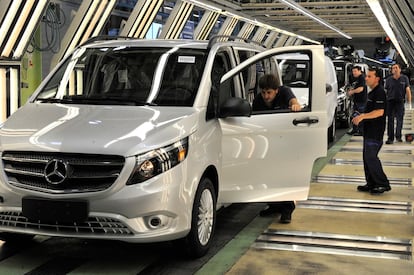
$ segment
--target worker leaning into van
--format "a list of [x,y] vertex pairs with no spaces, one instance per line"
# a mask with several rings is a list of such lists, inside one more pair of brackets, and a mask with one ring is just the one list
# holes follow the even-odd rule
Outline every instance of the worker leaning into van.
[[[252,109],[255,111],[282,109],[290,109],[293,111],[300,111],[301,107],[292,91],[289,87],[279,85],[279,81],[275,75],[267,74],[260,78],[259,83],[259,87],[262,91],[254,98]],[[281,202],[274,202],[268,203],[268,207],[260,212],[260,216],[266,216],[279,213],[281,214],[280,221],[282,223],[291,223],[291,216],[295,208],[295,204],[294,201],[283,201]]]

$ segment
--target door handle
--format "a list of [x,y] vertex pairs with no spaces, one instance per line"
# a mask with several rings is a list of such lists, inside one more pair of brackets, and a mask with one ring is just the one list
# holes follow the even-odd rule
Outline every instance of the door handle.
[[319,120],[320,119],[316,118],[306,117],[308,118],[299,119],[295,119],[294,118],[293,123],[295,126],[299,124],[314,124],[319,122]]

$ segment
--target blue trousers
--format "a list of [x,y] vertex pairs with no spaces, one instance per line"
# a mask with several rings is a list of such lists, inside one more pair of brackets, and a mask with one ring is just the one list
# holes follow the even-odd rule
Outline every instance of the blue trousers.
[[383,170],[381,162],[379,158],[378,159],[378,154],[382,146],[383,142],[384,141],[380,141],[372,139],[368,139],[364,138],[363,145],[363,159],[364,169],[366,181],[368,186],[372,187],[383,186],[389,186],[389,181]]
[[[388,140],[389,140],[393,141],[395,137],[397,139],[402,139],[402,131],[404,112],[404,102],[400,101],[388,100],[387,103],[387,120],[388,118],[387,126],[387,130]],[[395,136],[394,133],[394,119],[396,119]]]

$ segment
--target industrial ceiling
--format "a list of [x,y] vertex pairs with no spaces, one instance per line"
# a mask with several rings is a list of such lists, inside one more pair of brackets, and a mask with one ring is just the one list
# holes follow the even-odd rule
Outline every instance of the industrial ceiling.
[[[296,0],[290,2],[295,2],[305,9],[348,35],[353,39],[374,37],[373,38],[388,36],[376,16],[372,11],[366,0]],[[343,38],[339,33],[319,23],[313,19],[295,10],[279,0],[241,0],[237,1],[231,0],[211,0],[211,2],[222,5],[279,28],[284,29],[309,38],[317,40],[328,38]],[[409,64],[414,67],[414,1],[410,0],[378,0],[380,4],[400,46]]]

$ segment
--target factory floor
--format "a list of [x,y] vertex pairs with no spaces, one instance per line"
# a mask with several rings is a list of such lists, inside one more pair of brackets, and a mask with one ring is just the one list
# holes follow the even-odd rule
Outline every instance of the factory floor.
[[[388,145],[384,143],[379,155],[385,172],[390,180],[392,190],[379,195],[356,191],[357,186],[365,184],[364,172],[362,162],[362,137],[345,135],[330,149],[327,157],[315,164],[309,197],[307,201],[298,202],[290,224],[280,224],[278,216],[268,217],[257,217],[202,268],[196,274],[337,274],[414,274],[413,250],[414,228],[413,206],[414,196],[413,180],[414,176],[414,144],[405,142]],[[407,110],[404,120],[403,134],[414,132],[413,111]]]

